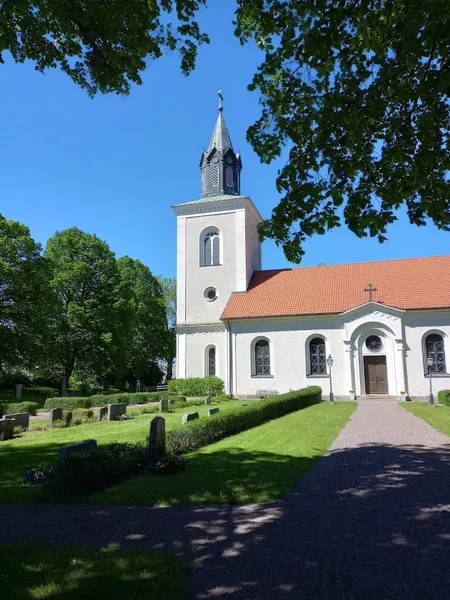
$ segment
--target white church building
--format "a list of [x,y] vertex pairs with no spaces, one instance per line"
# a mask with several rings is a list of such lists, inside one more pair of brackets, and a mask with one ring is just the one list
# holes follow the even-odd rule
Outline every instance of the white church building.
[[177,219],[177,378],[217,376],[224,380],[227,393],[242,397],[274,392],[281,393],[311,385],[320,385],[326,397],[330,388],[330,370],[326,358],[332,357],[332,381],[335,398],[349,398],[353,391],[359,397],[369,395],[398,397],[403,392],[413,399],[428,398],[431,371],[433,392],[450,388],[450,256],[263,271],[257,226],[263,219],[250,198],[240,194],[241,157],[234,152],[220,104],[218,118],[208,148],[201,155],[202,195],[199,199],[174,206]]

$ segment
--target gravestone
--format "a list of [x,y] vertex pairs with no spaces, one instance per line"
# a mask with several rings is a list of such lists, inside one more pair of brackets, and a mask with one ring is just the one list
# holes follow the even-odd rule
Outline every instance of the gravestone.
[[52,426],[53,422],[62,420],[63,418],[63,412],[62,408],[55,408],[50,410],[50,416],[49,418],[50,422],[50,426]]
[[159,411],[162,412],[169,412],[169,409],[170,403],[168,398],[163,398],[160,400],[159,407]]
[[10,419],[14,420],[15,424],[15,426],[20,426],[26,429],[28,429],[29,425],[29,418],[30,416],[28,412],[24,413],[5,414],[4,419],[10,420]]
[[212,397],[210,394],[208,394],[205,399],[205,405],[211,405]]
[[107,421],[113,421],[117,419],[117,417],[118,417],[126,413],[127,405],[123,403],[119,404],[108,404],[107,409]]
[[79,453],[87,453],[92,452],[97,450],[97,443],[95,439],[85,440],[85,441],[70,445],[62,446],[59,452],[60,458],[64,458],[72,454]]
[[220,412],[220,409],[218,408],[212,408],[207,411],[207,415],[210,416],[211,416]]
[[127,381],[125,381],[125,386],[124,386],[126,391],[128,392],[129,388],[129,382]]
[[150,423],[149,452],[150,460],[150,464],[154,465],[165,457],[165,419],[161,417],[154,417]]
[[92,409],[96,418],[100,421],[106,418],[107,417],[108,409],[105,405],[104,407],[97,407]]
[[11,419],[7,419],[3,418],[1,419],[0,420],[0,439],[8,440],[13,438],[14,432],[15,421]]
[[17,400],[21,400],[22,398],[22,394],[23,388],[22,384],[17,384],[16,387],[15,399]]
[[187,413],[183,415],[182,420],[182,424],[185,424],[191,421],[193,421],[199,419],[199,413],[197,412],[193,412],[191,413]]

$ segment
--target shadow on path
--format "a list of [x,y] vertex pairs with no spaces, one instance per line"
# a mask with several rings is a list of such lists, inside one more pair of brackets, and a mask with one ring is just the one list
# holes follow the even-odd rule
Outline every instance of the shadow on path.
[[312,599],[347,600],[376,599],[440,600],[448,596],[450,581],[450,445],[431,450],[417,445],[401,448],[388,445],[367,444],[355,448],[335,451],[321,460],[281,502],[263,505],[156,508],[132,508],[88,505],[68,506],[55,505],[1,506],[2,522],[0,541],[30,540],[106,546],[113,542],[125,547],[143,547],[168,550],[188,559],[193,567],[188,598],[200,600],[204,598],[264,600]]

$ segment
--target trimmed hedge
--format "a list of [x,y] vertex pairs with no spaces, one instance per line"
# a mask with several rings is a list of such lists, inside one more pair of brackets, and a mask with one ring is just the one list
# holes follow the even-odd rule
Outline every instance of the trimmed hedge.
[[446,406],[450,406],[450,390],[443,390],[438,392],[438,402]]
[[47,398],[44,407],[47,411],[53,408],[62,408],[68,410],[79,408],[104,407],[109,404],[126,403],[127,405],[136,404],[142,404],[150,402],[158,402],[161,398],[169,396],[167,392],[142,392],[138,393],[125,393],[102,395],[99,394],[87,397],[76,396],[72,397],[57,397]]
[[169,431],[166,437],[166,446],[168,451],[176,455],[184,454],[213,443],[227,437],[260,425],[266,422],[283,416],[308,406],[321,402],[321,388],[316,386],[306,388],[256,402],[251,405],[226,414],[216,416],[212,419],[202,419],[184,425],[180,428]]
[[0,404],[0,412],[2,416],[4,414],[23,413],[27,412],[31,415],[35,416],[39,407],[39,403],[35,402],[29,402],[23,401],[19,402],[4,404]]
[[205,396],[209,393],[212,395],[217,395],[223,393],[224,381],[217,377],[206,377],[204,378],[192,378],[172,380],[168,382],[168,391],[170,395],[177,394],[189,397],[201,396]]

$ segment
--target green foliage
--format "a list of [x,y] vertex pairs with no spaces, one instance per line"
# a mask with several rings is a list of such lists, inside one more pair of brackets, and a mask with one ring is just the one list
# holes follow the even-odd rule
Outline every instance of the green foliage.
[[162,373],[155,364],[158,358],[164,356],[167,336],[166,309],[161,286],[157,278],[153,276],[149,268],[138,260],[126,256],[119,259],[117,263],[120,279],[120,291],[119,295],[122,300],[122,333],[117,349],[118,354],[115,363],[116,373],[126,379],[139,380],[147,385],[160,383]]
[[169,394],[174,395],[178,394],[189,397],[212,395],[216,395],[222,393],[224,386],[224,382],[220,378],[214,377],[206,377],[202,378],[192,378],[172,380],[168,382],[168,390]]
[[446,406],[450,406],[450,390],[443,390],[438,392],[438,402]]
[[184,408],[188,406],[188,403],[186,398],[182,396],[169,396],[170,404],[170,409],[173,409]]
[[117,443],[98,448],[95,452],[74,454],[66,457],[60,461],[56,467],[56,476],[49,484],[49,490],[51,495],[62,499],[102,490],[116,483],[126,477],[142,472],[148,467],[149,457],[147,445],[142,443],[134,444],[124,444]]
[[115,350],[114,339],[121,336],[120,319],[121,313],[117,304],[117,294],[119,278],[115,257],[107,244],[94,235],[87,234],[74,227],[58,233],[48,240],[45,251],[45,256],[52,268],[51,286],[58,298],[58,306],[51,323],[52,345],[49,349],[49,360],[54,360],[54,369],[66,376],[68,382],[74,370],[93,372],[100,376],[110,364]]
[[53,397],[49,398],[45,401],[44,410],[48,411],[55,408],[61,408],[64,410],[72,410],[78,408],[90,408],[93,406],[92,402],[91,397]]
[[102,407],[111,404],[115,404],[124,403],[128,405],[135,404],[139,404],[157,402],[163,397],[167,397],[167,392],[142,392],[138,393],[99,394],[86,397],[77,396],[67,397],[54,397],[46,399],[44,407],[46,411],[55,408],[61,408],[69,410],[80,408]]
[[[1,350],[0,371],[2,379],[17,366],[23,367],[37,358],[45,343],[49,310],[52,304],[51,290],[48,284],[49,272],[47,261],[42,258],[40,245],[33,240],[27,227],[15,221],[8,221],[0,214],[0,346]],[[19,377],[17,383],[21,382],[20,370],[16,373]]]
[[178,429],[170,431],[166,437],[166,446],[169,452],[178,455],[187,453],[232,435],[260,425],[270,420],[275,419],[305,407],[321,402],[321,388],[312,386],[301,390],[294,391],[265,400],[260,401],[249,406],[226,414],[219,414],[213,418],[200,420],[189,423]]
[[[43,72],[49,68],[58,67],[91,96],[98,92],[105,93],[129,94],[132,83],[141,84],[141,73],[150,61],[159,58],[168,51],[178,51],[181,59],[181,70],[187,76],[195,66],[198,45],[209,42],[208,37],[202,33],[193,17],[206,0],[156,0],[152,1],[130,0],[97,0],[87,3],[83,0],[72,0],[69,8],[58,0],[46,0],[46,2],[1,2],[0,7],[1,50],[9,50],[15,62],[33,61],[36,70]],[[0,63],[5,61],[0,51]]]
[[36,415],[39,404],[35,402],[22,401],[24,402],[16,402],[7,404],[5,408],[6,408],[5,413],[13,414],[14,413],[24,413],[28,412],[31,415]]
[[161,286],[166,309],[167,321],[166,341],[164,359],[165,357],[167,371],[166,380],[168,381],[172,380],[173,364],[176,352],[176,334],[175,330],[176,316],[176,279],[159,277],[159,282]]
[[277,178],[277,190],[284,195],[270,218],[260,229],[261,236],[271,238],[281,245],[289,261],[299,262],[303,255],[305,238],[340,226],[342,221],[359,237],[371,236],[385,242],[388,226],[397,219],[398,209],[404,205],[411,223],[422,226],[430,220],[440,229],[448,229],[450,222],[450,182],[448,178],[450,147],[446,140],[449,124],[450,72],[448,68],[450,4],[444,0],[428,0],[424,2],[387,2],[383,0],[361,0],[357,2],[294,0],[287,2],[267,0],[240,0],[237,12],[236,34],[243,44],[253,39],[265,56],[248,89],[258,92],[263,115],[248,129],[247,138],[263,162],[269,163],[280,155],[284,146],[289,147],[289,157]]

